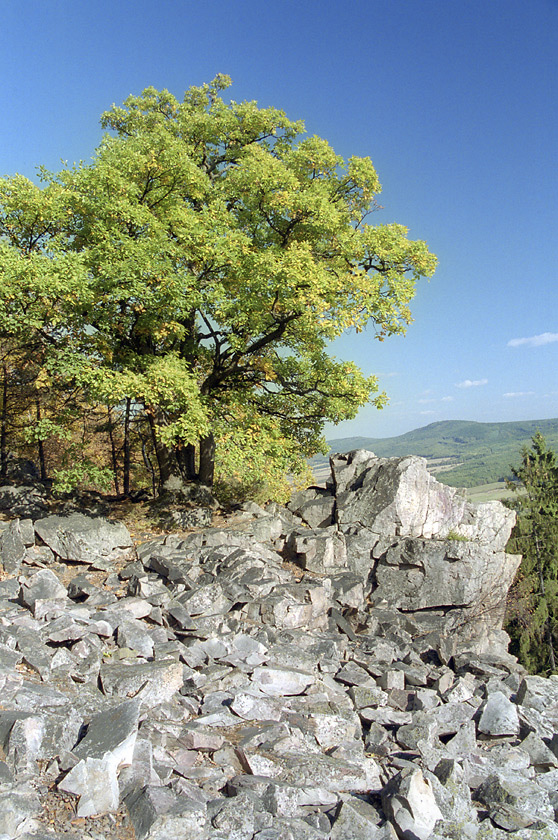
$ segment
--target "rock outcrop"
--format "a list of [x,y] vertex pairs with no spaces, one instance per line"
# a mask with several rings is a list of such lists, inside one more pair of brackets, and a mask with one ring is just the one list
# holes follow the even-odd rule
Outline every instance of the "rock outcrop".
[[345,567],[365,580],[365,593],[373,604],[385,603],[406,613],[426,628],[434,626],[444,637],[469,650],[506,654],[508,639],[501,631],[507,595],[521,558],[504,553],[516,515],[497,501],[472,506],[457,489],[440,484],[427,472],[425,459],[413,456],[391,459],[379,458],[363,449],[331,458],[332,478],[327,490],[315,488],[297,495],[290,506],[313,530],[312,537],[305,531],[293,532],[289,537],[294,559],[307,569],[323,573]]
[[470,507],[460,495],[430,479],[420,458],[381,460],[370,453],[359,452],[333,458],[330,486],[296,494],[290,507],[247,505],[232,527],[161,536],[134,547],[123,525],[81,516],[6,521],[0,539],[0,788],[0,839],[57,840],[85,837],[94,840],[331,840],[477,840],[558,838],[558,678],[529,677],[506,651],[501,602],[519,560],[503,553],[514,517],[500,505]]

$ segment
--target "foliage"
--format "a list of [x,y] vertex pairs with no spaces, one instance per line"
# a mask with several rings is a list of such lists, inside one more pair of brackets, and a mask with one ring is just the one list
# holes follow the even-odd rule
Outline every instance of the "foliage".
[[75,390],[90,405],[134,406],[136,420],[150,430],[150,453],[156,457],[161,485],[173,472],[212,483],[215,461],[258,482],[276,482],[279,472],[303,470],[302,457],[321,451],[323,423],[351,418],[369,400],[381,408],[385,399],[374,376],[366,377],[354,364],[335,360],[326,353],[327,344],[347,329],[362,330],[370,323],[378,339],[404,332],[411,319],[409,305],[418,278],[432,275],[436,261],[422,241],[411,241],[401,224],[369,225],[367,221],[381,187],[370,158],[340,158],[323,138],[305,136],[303,126],[275,108],[259,108],[255,102],[225,102],[220,94],[230,86],[228,77],[218,76],[212,83],[189,89],[181,102],[168,92],[151,88],[104,113],[101,124],[108,130],[91,164],[43,173],[40,188],[21,176],[0,182],[0,264],[5,280],[0,292],[0,336],[38,347],[37,378]]
[[59,469],[54,471],[55,480],[52,488],[57,492],[62,493],[66,493],[71,491],[80,486],[95,487],[105,490],[109,489],[113,480],[113,474],[110,468],[97,465],[89,460],[82,458],[79,463]]
[[467,537],[463,535],[452,529],[451,528],[445,539],[452,541],[459,541],[463,542],[467,541]]
[[523,555],[518,577],[513,593],[507,628],[512,640],[512,650],[531,673],[553,673],[557,671],[558,635],[558,456],[548,446],[543,436],[538,432],[533,436],[531,448],[523,449],[521,466],[512,470],[515,481],[511,485],[516,492],[521,490],[512,506],[517,510],[518,518],[509,548]]
[[215,492],[220,501],[227,503],[238,503],[248,499],[262,504],[271,499],[286,503],[292,494],[293,488],[307,487],[312,481],[311,472],[297,442],[285,438],[276,419],[267,417],[256,425],[224,424],[217,432],[220,444],[217,455]]

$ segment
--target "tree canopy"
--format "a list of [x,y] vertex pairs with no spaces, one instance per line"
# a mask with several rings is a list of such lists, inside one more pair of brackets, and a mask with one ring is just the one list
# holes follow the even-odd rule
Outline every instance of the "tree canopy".
[[404,332],[411,319],[409,307],[418,278],[432,275],[436,261],[423,241],[410,241],[402,224],[368,224],[381,187],[370,158],[340,158],[323,138],[306,136],[303,123],[290,121],[282,111],[248,102],[225,102],[220,94],[231,85],[227,76],[218,76],[211,83],[189,89],[180,103],[171,93],[150,88],[103,113],[102,126],[108,130],[92,162],[41,175],[40,186],[19,175],[0,182],[0,337],[34,348],[40,383],[64,383],[103,405],[121,406],[131,399],[135,415],[148,423],[161,485],[174,473],[212,484],[216,449],[249,461],[255,447],[284,472],[300,470],[304,458],[321,450],[323,423],[349,419],[370,399],[380,408],[385,400],[374,376],[365,377],[355,364],[329,357],[326,345],[349,328],[360,331],[370,324],[378,339]]

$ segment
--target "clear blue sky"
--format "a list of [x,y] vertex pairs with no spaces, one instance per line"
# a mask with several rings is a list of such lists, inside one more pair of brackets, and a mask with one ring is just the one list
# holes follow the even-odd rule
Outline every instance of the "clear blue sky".
[[355,420],[327,430],[329,438],[351,435],[390,436],[442,419],[493,421],[558,417],[558,0],[254,0],[4,0],[1,9],[0,173],[33,175],[38,164],[57,170],[61,161],[88,160],[102,135],[97,120],[104,109],[151,84],[180,96],[187,87],[209,81],[220,71],[233,77],[232,98],[281,107],[292,119],[305,119],[308,132],[327,138],[340,155],[370,155],[384,187],[378,221],[407,224],[412,238],[425,239],[440,261],[434,278],[420,286],[412,308],[415,319],[406,336],[379,343],[368,333],[343,337],[331,349],[338,356],[355,359],[368,373],[378,373],[392,403],[381,412],[365,408]]

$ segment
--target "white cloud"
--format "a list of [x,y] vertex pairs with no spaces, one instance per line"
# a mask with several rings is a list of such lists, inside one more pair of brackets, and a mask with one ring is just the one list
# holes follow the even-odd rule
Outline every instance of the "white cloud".
[[429,416],[434,415],[437,413],[433,410],[424,410],[419,412],[419,414],[422,416]]
[[525,391],[523,392],[507,392],[502,395],[506,398],[517,398],[529,396],[534,396],[536,392],[530,391]]
[[545,332],[541,334],[530,337],[516,338],[509,340],[507,346],[511,347],[526,346],[530,346],[532,347],[545,345],[551,343],[558,342],[558,333]]
[[[437,397],[421,398],[417,401],[419,405],[424,405],[455,401],[452,396],[445,396],[440,398]],[[432,391],[427,391],[423,393],[432,393]]]
[[473,380],[467,379],[459,383],[456,383],[456,387],[461,388],[467,388],[481,386],[488,384],[488,379]]

